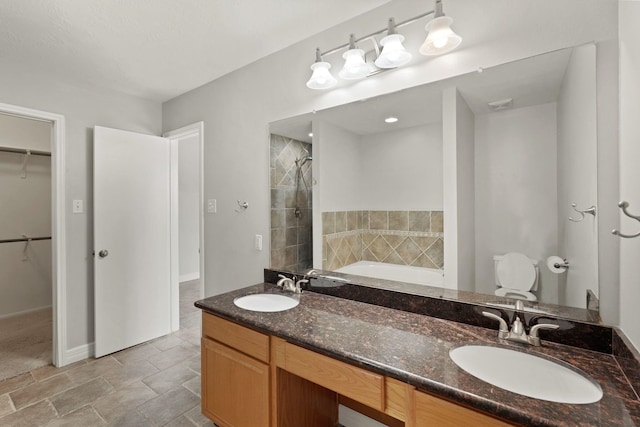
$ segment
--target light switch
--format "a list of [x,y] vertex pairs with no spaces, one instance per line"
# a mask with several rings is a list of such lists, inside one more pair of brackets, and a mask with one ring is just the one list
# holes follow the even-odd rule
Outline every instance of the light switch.
[[259,251],[262,251],[262,235],[256,234],[255,237],[255,249]]
[[217,211],[217,203],[216,199],[208,199],[207,204],[207,212],[210,213],[216,213]]
[[73,206],[72,210],[74,214],[84,213],[83,203],[83,200],[73,200]]

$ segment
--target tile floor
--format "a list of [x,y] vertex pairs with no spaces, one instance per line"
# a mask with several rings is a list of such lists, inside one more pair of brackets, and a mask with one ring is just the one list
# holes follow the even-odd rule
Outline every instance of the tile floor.
[[182,284],[180,305],[181,329],[177,332],[99,359],[87,359],[62,368],[45,366],[0,382],[0,425],[4,427],[13,426],[126,426],[214,426],[200,411],[200,312],[192,305],[199,297],[199,283],[195,281]]
[[11,317],[0,319],[0,381],[37,368],[51,364],[52,342],[52,311],[50,307]]

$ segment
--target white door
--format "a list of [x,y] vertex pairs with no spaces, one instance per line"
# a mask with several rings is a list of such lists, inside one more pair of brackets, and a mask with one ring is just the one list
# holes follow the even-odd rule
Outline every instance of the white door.
[[102,127],[94,127],[94,242],[95,258],[94,263],[95,297],[95,356],[100,357],[169,333],[171,325],[170,212],[170,142],[164,138]]

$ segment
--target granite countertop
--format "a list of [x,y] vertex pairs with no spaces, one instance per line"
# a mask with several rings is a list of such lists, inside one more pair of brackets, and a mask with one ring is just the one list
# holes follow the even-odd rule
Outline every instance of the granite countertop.
[[[235,298],[248,294],[279,291],[274,285],[263,283],[202,300],[195,303],[198,308],[323,354],[397,379],[413,385],[417,388],[492,414],[515,423],[534,426],[640,426],[640,398],[612,355],[544,341],[542,347],[533,347],[504,341],[498,342],[496,331],[441,319],[310,292],[304,292],[297,307],[284,312],[262,313],[243,310],[232,304]],[[469,343],[497,344],[527,352],[551,356],[568,362],[587,373],[601,385],[605,396],[598,402],[591,404],[561,404],[530,398],[503,390],[475,378],[455,365],[448,355],[450,348]],[[524,382],[531,373],[523,370],[521,374]]]

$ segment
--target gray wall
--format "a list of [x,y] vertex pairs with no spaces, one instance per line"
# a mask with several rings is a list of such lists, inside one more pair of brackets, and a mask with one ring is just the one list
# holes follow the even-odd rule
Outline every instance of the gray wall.
[[541,302],[558,303],[557,276],[551,274],[545,266],[547,257],[558,253],[557,241],[558,229],[556,157],[557,153],[556,130],[556,103],[538,105],[483,114],[476,117],[476,164],[475,180],[476,186],[476,269],[477,291],[493,295],[496,288],[493,256],[511,252],[519,252],[539,262],[540,281],[537,294]]
[[[568,221],[569,216],[577,220],[581,216],[570,207],[573,202],[582,210],[598,204],[597,183],[598,170],[597,159],[597,135],[596,78],[595,67],[596,51],[595,46],[587,45],[573,51],[563,82],[557,104],[558,144],[558,233],[558,254],[569,260],[572,267],[564,274],[559,276],[559,284],[558,295],[560,304],[578,307],[585,307],[587,290],[591,290],[598,296],[598,275],[597,254],[598,236],[597,217],[588,215],[580,222]],[[601,209],[612,209],[611,206],[601,205]]]
[[360,160],[363,173],[360,178],[362,191],[358,198],[362,204],[362,209],[398,211],[405,210],[442,210],[443,175],[442,152],[442,123],[437,123],[374,134],[360,137]]
[[322,212],[356,210],[442,210],[442,177],[443,173],[442,154],[442,123],[418,126],[368,135],[358,135],[326,122],[317,122],[317,152],[322,161],[318,162],[319,206]]
[[199,251],[200,239],[199,221],[200,203],[200,179],[199,172],[200,144],[198,135],[178,140],[178,155],[179,211],[178,215],[179,223],[179,278],[180,282],[197,279],[200,277],[200,255]]
[[445,288],[469,291],[475,291],[475,219],[474,146],[474,136],[475,118],[467,103],[454,86],[446,88],[443,92],[443,154],[444,174],[443,178],[444,194],[443,202],[445,243],[444,248]]
[[[622,1],[620,12],[620,91],[621,95],[620,112],[620,199],[630,202],[630,211],[636,215],[640,214],[640,192],[637,187],[640,180],[640,169],[637,164],[640,159],[640,145],[639,141],[640,129],[640,80],[638,76],[640,72],[640,28],[637,24],[640,20],[640,2]],[[633,239],[620,239],[621,261],[621,326],[634,343],[636,348],[640,347],[640,322],[638,318],[638,304],[640,300],[640,237]],[[625,234],[634,234],[640,232],[640,223],[625,217],[621,221],[621,229]]]

